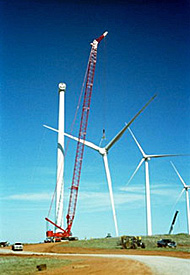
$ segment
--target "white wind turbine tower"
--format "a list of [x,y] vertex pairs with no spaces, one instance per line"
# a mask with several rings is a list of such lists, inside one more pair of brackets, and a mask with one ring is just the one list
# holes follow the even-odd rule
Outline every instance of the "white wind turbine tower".
[[128,128],[141,153],[142,154],[142,158],[134,172],[127,183],[127,185],[128,185],[143,163],[144,161],[145,165],[145,185],[146,203],[146,210],[147,228],[147,235],[150,236],[152,235],[152,230],[151,213],[151,208],[150,193],[150,189],[149,170],[149,166],[148,161],[149,161],[153,158],[170,157],[179,156],[181,155],[175,154],[171,154],[153,155],[147,155],[143,150],[133,133],[130,128]]
[[[126,130],[131,124],[139,115],[150,103],[156,96],[156,95],[152,97],[136,115],[131,119],[129,123],[126,124],[110,142],[104,147],[102,147],[98,146],[91,142],[84,140],[80,139],[80,141],[78,138],[71,135],[65,133],[65,137],[66,136],[72,139],[80,142],[85,144],[87,146],[96,151],[101,155],[103,159],[106,176],[109,190],[111,203],[112,208],[113,216],[115,227],[116,236],[118,236],[118,227],[116,215],[114,200],[112,186],[112,182],[109,168],[108,163],[108,158],[107,156],[109,151],[114,144],[119,140]],[[44,125],[45,127],[57,132],[59,131],[51,127]]]
[[190,236],[190,213],[189,202],[189,198],[188,189],[190,189],[190,186],[188,185],[186,185],[186,184],[180,175],[178,171],[172,162],[171,163],[172,165],[179,178],[183,185],[183,188],[181,193],[180,196],[180,198],[185,190],[186,192],[186,201],[187,217],[187,227],[188,233]]

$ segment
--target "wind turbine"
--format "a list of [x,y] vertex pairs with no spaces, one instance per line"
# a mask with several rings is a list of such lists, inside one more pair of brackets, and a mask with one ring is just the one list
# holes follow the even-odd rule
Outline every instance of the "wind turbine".
[[188,189],[190,189],[190,185],[186,185],[186,184],[180,175],[178,171],[172,162],[171,163],[172,165],[179,178],[183,185],[183,188],[181,193],[180,196],[180,198],[185,190],[186,192],[186,201],[187,217],[187,227],[188,233],[190,236],[190,214],[189,199]]
[[147,235],[150,236],[152,235],[152,231],[151,212],[151,208],[150,193],[150,189],[149,170],[149,166],[148,162],[153,158],[170,157],[179,156],[181,155],[175,154],[171,154],[153,155],[149,155],[145,153],[134,135],[130,128],[128,128],[129,131],[137,145],[142,155],[142,158],[139,163],[137,167],[127,183],[127,185],[128,185],[143,163],[144,161],[145,165],[145,182],[146,206],[146,210],[147,228]]
[[[96,145],[93,143],[82,139],[78,139],[78,138],[66,133],[64,135],[72,139],[85,144],[87,146],[96,151],[101,155],[103,159],[106,176],[109,190],[111,203],[112,208],[113,216],[115,227],[116,236],[118,236],[118,226],[117,221],[115,208],[114,201],[112,186],[112,182],[109,168],[108,163],[108,158],[107,156],[109,151],[115,143],[119,140],[126,130],[131,124],[140,114],[151,102],[156,96],[155,94],[143,107],[130,121],[130,122],[125,125],[116,135],[105,147],[101,147]],[[46,125],[43,125],[43,126],[57,132],[59,131],[55,129]]]

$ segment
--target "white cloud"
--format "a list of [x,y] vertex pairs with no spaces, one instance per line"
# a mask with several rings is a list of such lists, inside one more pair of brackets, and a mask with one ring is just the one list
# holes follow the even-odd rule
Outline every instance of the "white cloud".
[[134,193],[140,193],[144,192],[144,186],[124,186],[126,187],[122,187],[118,190]]
[[[111,208],[111,206],[110,197],[108,192],[101,193],[97,192],[81,192],[80,195],[80,205],[81,211],[86,212],[97,212],[104,211]],[[143,194],[133,194],[119,193],[115,193],[114,195],[115,207],[118,208],[121,206],[126,205],[128,204],[137,206],[138,204],[142,204],[144,198]]]
[[[111,208],[111,204],[110,199],[109,192],[80,191],[78,199],[78,207],[80,207],[80,211],[85,212],[97,212],[106,211]],[[114,192],[114,198],[116,210],[122,207],[132,208],[143,207],[145,200],[145,193],[144,186],[137,185],[139,186],[133,186],[121,187],[118,192]],[[41,193],[33,193],[15,194],[5,197],[4,200],[26,201],[35,202],[50,201],[52,197],[52,193],[45,192]],[[154,197],[152,196],[168,197],[168,193],[170,199],[175,201],[178,195],[180,190],[171,188],[172,187],[167,185],[161,184],[155,184],[151,186],[151,194],[152,198]],[[69,192],[65,192],[65,200],[67,201],[69,197]],[[152,203],[156,203],[153,198]]]
[[[153,184],[150,186],[150,190],[151,194],[156,195],[164,196],[168,196],[169,193],[171,197],[176,197],[180,191],[180,189],[175,187],[173,188],[172,189],[171,185],[159,184]],[[140,186],[139,185],[137,186],[128,186],[122,187],[118,190],[124,191],[130,193],[136,193],[140,194],[145,193],[145,187],[144,185]]]
[[9,200],[26,201],[45,201],[50,200],[52,194],[48,193],[26,193],[22,194],[14,194],[6,197],[3,199]]
[[[91,212],[103,211],[111,207],[109,192],[80,192],[79,196],[80,206],[82,211]],[[4,200],[27,201],[34,202],[50,201],[51,197],[52,197],[52,193],[25,193],[23,194],[15,194],[4,197]],[[144,200],[144,195],[142,194],[115,193],[114,195],[114,199],[116,207],[116,208],[120,206],[120,205],[137,203],[138,202]],[[65,193],[65,198],[68,199],[69,197],[69,192]]]

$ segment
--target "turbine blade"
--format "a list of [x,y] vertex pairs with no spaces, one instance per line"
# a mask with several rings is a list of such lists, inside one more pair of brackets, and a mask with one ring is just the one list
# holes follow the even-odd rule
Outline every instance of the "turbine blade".
[[174,209],[182,196],[185,190],[184,188],[183,188],[178,197],[176,200],[176,201],[172,209]]
[[137,172],[144,161],[144,158],[142,158],[135,170],[130,178],[127,183],[126,186],[129,185],[129,184]]
[[159,154],[157,155],[147,155],[147,157],[151,158],[155,158],[168,157],[184,156],[186,155],[182,154]]
[[128,129],[130,132],[133,138],[137,145],[143,156],[145,156],[145,154],[142,148],[134,135],[131,129],[129,127]]
[[64,133],[64,135],[71,139],[75,140],[76,141],[80,141],[78,142],[83,143],[87,146],[97,151],[99,151],[100,147],[96,145],[91,142],[81,139],[78,139],[78,138],[66,133]]
[[42,126],[53,131],[58,132],[60,132],[58,130],[52,127],[45,125]]
[[[85,144],[87,146],[97,151],[99,151],[100,147],[99,147],[91,142],[81,139],[79,140],[78,138],[66,133],[64,133],[64,135],[71,139],[74,139],[72,140],[78,141]],[[47,128],[56,132],[60,132],[58,130],[52,127],[46,125],[42,125],[46,128]]]
[[140,114],[153,100],[157,95],[154,95],[144,106],[130,121],[130,122],[125,125],[122,129],[108,144],[105,148],[107,151],[119,140],[126,130],[131,124]]
[[187,187],[187,186],[184,181],[180,175],[178,171],[172,162],[170,160],[170,162],[173,167],[175,171],[182,183],[185,188]]
[[114,221],[115,227],[116,235],[118,238],[118,227],[116,214],[114,200],[112,186],[112,182],[110,173],[109,169],[108,162],[107,154],[104,154],[103,157],[105,171],[108,185],[109,190],[110,198],[112,209]]

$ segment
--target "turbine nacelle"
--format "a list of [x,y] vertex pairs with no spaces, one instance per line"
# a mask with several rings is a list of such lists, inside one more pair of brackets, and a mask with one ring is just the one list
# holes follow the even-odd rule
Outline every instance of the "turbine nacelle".
[[103,156],[107,154],[108,152],[106,149],[106,147],[102,148],[103,147],[99,147],[99,151],[98,152]]
[[146,162],[147,161],[151,160],[151,157],[147,155],[144,155],[143,158]]

